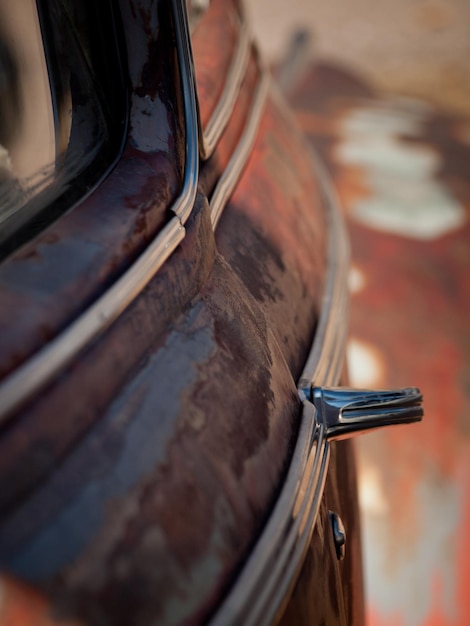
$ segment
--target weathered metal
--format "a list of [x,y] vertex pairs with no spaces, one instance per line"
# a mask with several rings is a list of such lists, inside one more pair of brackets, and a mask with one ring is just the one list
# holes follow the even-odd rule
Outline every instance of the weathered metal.
[[[349,441],[342,441],[331,444],[329,466],[324,495],[314,531],[300,575],[280,621],[281,626],[293,626],[297,624],[363,624],[365,619],[363,599],[362,574],[361,532],[357,504],[354,497],[357,492],[356,472],[350,470],[356,462],[353,444]],[[340,515],[344,523],[348,539],[344,561],[338,562],[330,528],[329,509]]]
[[199,98],[199,107],[201,126],[201,155],[205,160],[211,155],[220,139],[230,119],[238,97],[241,84],[244,79],[250,54],[251,42],[248,28],[238,1],[216,0],[210,3],[202,18],[198,22],[192,33],[192,45]]
[[[310,298],[322,284],[322,232],[310,223],[323,215],[310,165],[297,153],[300,177],[293,166],[276,160],[276,146],[289,146],[292,123],[272,100],[268,126],[260,130],[258,148],[252,159],[267,188],[277,175],[277,188],[270,191],[287,244],[281,236],[267,248],[272,256],[257,267],[265,272],[263,287],[277,296],[262,306],[259,278],[244,276],[246,287],[235,272],[248,262],[246,251],[234,240],[229,258],[216,249],[207,199],[200,195],[187,223],[185,239],[147,286],[111,324],[13,415],[2,431],[0,461],[1,507],[0,562],[10,573],[34,584],[50,597],[55,611],[93,623],[133,624],[199,622],[211,614],[245,559],[273,503],[284,475],[298,424],[299,400],[295,385],[289,336],[307,351],[315,325],[317,300]],[[130,75],[134,85],[128,141],[120,163],[103,185],[22,251],[22,264],[11,277],[11,289],[33,270],[38,259],[26,252],[57,231],[61,239],[50,239],[53,250],[60,244],[67,250],[82,237],[89,237],[116,260],[110,273],[100,256],[90,254],[86,264],[79,249],[77,264],[63,262],[63,276],[48,275],[49,294],[22,318],[26,349],[9,367],[17,365],[42,344],[26,338],[36,334],[42,312],[54,307],[44,344],[121,274],[139,251],[128,244],[122,259],[113,221],[122,235],[127,233],[129,208],[125,200],[130,187],[141,189],[135,207],[164,215],[182,182],[181,138],[184,133],[172,111],[167,117],[160,101],[160,89],[170,109],[177,98],[170,88],[176,72],[168,72],[172,48],[157,20],[167,10],[123,3],[123,28],[129,40]],[[235,147],[249,117],[252,89],[260,75],[253,55],[239,102],[245,105],[228,128],[223,159],[230,160],[230,145]],[[158,161],[169,162],[171,152],[173,183],[165,191],[141,181]],[[166,146],[147,146],[152,112],[173,124]],[[289,249],[304,225],[316,233],[317,253],[311,258],[312,241],[305,232],[295,252]],[[112,196],[105,222],[97,232],[86,216],[97,218]],[[139,229],[141,251],[163,220],[147,232],[147,222]],[[240,199],[247,209],[254,178],[248,178]],[[76,284],[86,266],[88,274],[87,299]],[[121,177],[130,153],[138,176]],[[40,291],[44,265],[40,265],[33,293]],[[306,149],[299,135],[290,153]],[[142,173],[141,153],[154,161]],[[68,308],[61,309],[62,287],[69,295]],[[152,66],[166,78],[153,81]],[[16,259],[13,255],[2,266],[10,268]],[[288,302],[301,293],[301,305]],[[89,277],[90,264],[101,269]],[[220,225],[218,236],[223,239],[226,226]],[[295,285],[286,296],[282,292],[289,284]],[[275,196],[285,186],[283,198]],[[300,368],[302,356],[294,355]],[[140,109],[147,102],[150,111]]]
[[[193,275],[185,278],[193,287],[176,291],[174,281],[181,281],[188,259],[181,253],[87,355],[53,386],[22,420],[14,421],[20,434],[43,424],[49,430],[39,436],[32,432],[29,459],[34,458],[34,449],[48,450],[46,461],[50,473],[27,499],[22,498],[1,522],[1,560],[4,568],[47,589],[64,609],[93,621],[106,618],[116,624],[145,623],[157,618],[169,624],[207,615],[251,544],[282,477],[298,411],[298,397],[283,358],[257,306],[222,259],[211,254],[207,239],[209,226],[207,207],[198,221],[205,222],[204,255],[214,263],[196,299]],[[170,314],[170,302],[157,292],[183,294],[190,305],[162,335],[157,329],[165,324],[160,306]],[[100,420],[69,447],[70,438],[93,415]],[[198,238],[186,237],[182,245],[194,255],[201,252]],[[119,369],[133,366],[132,378],[118,378]],[[16,444],[16,454],[10,457],[20,472],[22,465]],[[65,404],[73,389],[81,403]],[[61,407],[61,423],[47,417],[56,413],[55,406]],[[106,396],[114,395],[112,404],[106,409]],[[182,592],[187,600],[181,604],[177,599]],[[189,519],[185,509],[193,502]],[[9,483],[20,486],[17,477]]]

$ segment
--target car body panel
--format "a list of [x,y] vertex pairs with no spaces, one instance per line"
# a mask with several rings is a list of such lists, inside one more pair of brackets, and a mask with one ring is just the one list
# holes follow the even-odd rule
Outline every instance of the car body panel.
[[[27,349],[9,361],[10,372],[0,389],[10,401],[3,414],[0,456],[0,566],[46,593],[59,616],[97,625],[231,623],[260,623],[255,611],[267,607],[262,619],[298,622],[360,623],[363,618],[360,542],[353,444],[331,442],[320,410],[313,404],[313,385],[338,385],[343,364],[347,306],[347,242],[328,180],[280,95],[270,83],[255,47],[246,41],[244,15],[237,2],[215,0],[193,28],[195,74],[182,2],[120,1],[130,86],[130,118],[121,159],[101,186],[2,264],[7,275],[16,255],[24,255],[9,277],[11,284],[45,285],[47,295],[21,317],[10,344],[24,331]],[[349,538],[346,560],[338,562],[330,525],[330,509],[342,516]],[[196,113],[193,89],[199,87],[199,159],[195,151]],[[59,278],[38,263],[36,246],[59,271]],[[21,395],[32,362],[38,377]],[[44,330],[45,313],[53,307],[55,316]],[[256,605],[247,600],[265,583]],[[45,238],[63,227],[62,239]],[[77,262],[71,263],[73,245],[77,247]]]
[[[3,334],[0,355],[0,373],[5,376],[53,338],[95,300],[138,256],[168,221],[168,211],[176,196],[181,183],[182,171],[183,131],[174,108],[177,92],[174,67],[168,51],[172,47],[169,33],[158,25],[157,7],[142,2],[138,11],[131,4],[123,2],[121,7],[126,25],[127,58],[131,85],[129,120],[127,136],[121,157],[116,167],[95,191],[32,240],[4,260],[0,267],[0,285],[2,302],[0,322],[9,331]],[[152,64],[150,81],[148,62]]]
[[[218,227],[216,245],[206,197],[199,195],[179,247],[126,309],[11,415],[2,437],[2,498],[1,567],[44,590],[64,615],[77,616],[90,622],[135,623],[198,623],[214,611],[260,531],[282,483],[298,425],[299,403],[294,374],[300,370],[313,337],[324,269],[322,207],[307,150],[293,122],[270,95],[261,111],[264,115],[247,171]],[[61,323],[50,320],[41,342],[48,340],[82,309],[131,263],[137,249],[120,251],[118,241],[132,246],[128,228],[132,228],[141,250],[161,226],[162,207],[170,208],[181,178],[180,127],[167,127],[164,145],[147,146],[148,123],[162,115],[161,95],[171,74],[161,63],[161,45],[172,51],[159,20],[165,9],[138,2],[122,4],[123,28],[128,45],[129,73],[133,87],[128,137],[120,162],[101,187],[20,251],[23,263],[10,277],[13,287],[31,272],[38,274],[34,294],[48,278],[50,299],[40,299],[22,320],[36,335],[41,327],[41,310],[56,310]],[[252,87],[261,79],[257,55],[253,51],[236,109],[214,158],[207,165],[215,170],[214,184],[228,165],[249,117]],[[259,258],[230,238],[231,220],[247,221],[254,192],[270,194],[275,215],[263,217],[262,204],[253,219],[260,234]],[[74,294],[68,309],[61,305],[62,294],[42,257],[47,254],[63,269],[62,284]],[[173,166],[164,184],[155,169],[167,150],[173,153]],[[92,242],[78,248],[78,263],[70,263],[70,246],[91,230]],[[111,274],[101,257],[86,252],[94,244],[114,259]],[[275,158],[278,149],[287,149],[299,168]],[[40,259],[29,251],[40,245],[43,237],[49,244]],[[72,274],[87,276],[86,292],[74,283]],[[165,80],[150,79],[153,67],[165,74]],[[258,268],[251,276],[242,270],[252,263]],[[31,340],[29,351],[37,350],[42,344]],[[163,103],[176,99],[164,91]],[[62,244],[63,256],[52,257]],[[88,268],[100,266],[91,278]],[[166,591],[155,597],[155,586]],[[63,228],[60,238],[50,234]],[[141,210],[150,212],[142,222]]]

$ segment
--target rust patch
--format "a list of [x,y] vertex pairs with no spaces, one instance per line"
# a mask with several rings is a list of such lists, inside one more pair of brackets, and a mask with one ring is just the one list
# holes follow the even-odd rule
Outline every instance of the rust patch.
[[240,34],[240,19],[238,3],[233,0],[213,0],[199,21],[191,37],[198,92],[201,121],[203,128],[206,128],[223,91],[230,66]]

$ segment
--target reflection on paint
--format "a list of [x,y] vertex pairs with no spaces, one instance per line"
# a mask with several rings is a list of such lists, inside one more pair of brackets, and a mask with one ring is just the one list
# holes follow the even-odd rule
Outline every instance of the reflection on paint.
[[465,220],[465,210],[435,176],[442,162],[440,154],[428,145],[403,141],[403,137],[410,138],[419,137],[423,120],[413,109],[382,104],[354,110],[342,122],[342,139],[336,149],[336,157],[341,164],[361,167],[369,192],[366,197],[359,198],[349,207],[354,218],[370,227],[408,237],[425,240],[435,239],[462,226]]

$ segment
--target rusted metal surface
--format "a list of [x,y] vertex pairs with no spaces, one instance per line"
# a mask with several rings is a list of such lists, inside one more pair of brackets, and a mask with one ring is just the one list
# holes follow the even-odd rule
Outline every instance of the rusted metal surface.
[[[116,384],[100,373],[99,350],[105,352],[104,359],[119,362],[109,343],[127,354],[141,337],[146,339],[146,348],[130,382],[122,388],[101,418],[35,491],[1,519],[0,550],[2,567],[48,591],[64,615],[77,615],[89,623],[146,624],[158,618],[159,623],[196,623],[209,614],[252,543],[275,496],[295,429],[299,402],[294,383],[277,344],[258,305],[221,257],[217,256],[200,294],[162,336],[157,333],[152,309],[159,300],[156,293],[139,296],[135,306],[143,306],[149,317],[130,312],[126,322],[132,326],[132,337],[124,338],[125,329],[117,327],[96,346],[94,358],[76,365],[83,378],[75,380],[75,395],[86,406],[94,377],[95,387]],[[73,423],[74,407],[62,405],[61,423]],[[158,281],[162,292],[175,291],[166,276]],[[201,252],[193,242],[192,255]]]
[[324,209],[312,171],[312,164],[308,150],[292,121],[286,113],[280,100],[271,95],[267,104],[251,158],[237,188],[223,214],[216,231],[217,247],[256,299],[265,314],[295,378],[300,375],[311,342],[319,308],[326,255],[324,237]]
[[348,220],[352,239],[353,265],[351,275],[352,303],[351,337],[349,347],[352,384],[359,386],[392,387],[414,382],[419,385],[425,398],[426,418],[422,425],[373,434],[359,442],[360,491],[364,526],[368,624],[375,625],[464,625],[470,622],[468,546],[470,456],[468,418],[470,414],[468,312],[470,308],[470,176],[469,118],[445,114],[419,101],[373,97],[368,87],[351,75],[341,84],[339,70],[322,66],[312,69],[307,80],[292,96],[300,123],[329,164]]
[[[22,412],[3,435],[1,460],[3,511],[0,546],[0,563],[10,571],[48,591],[61,614],[81,617],[90,624],[111,620],[113,624],[147,624],[156,618],[163,623],[196,623],[208,616],[240,567],[273,502],[284,473],[295,430],[299,404],[293,378],[275,336],[290,332],[286,324],[298,323],[293,333],[307,350],[316,314],[312,304],[295,309],[288,319],[274,308],[286,284],[294,279],[310,293],[321,284],[322,253],[321,228],[312,227],[318,238],[318,248],[313,260],[304,238],[306,260],[291,252],[281,239],[274,243],[280,250],[262,263],[267,272],[262,285],[249,281],[249,291],[215,249],[205,202],[201,197],[181,246],[130,308],[90,350]],[[300,182],[294,169],[277,168],[292,193],[283,199],[299,210],[297,217],[305,227],[316,214],[321,220],[322,209],[309,166],[299,164],[299,173],[309,179],[310,205],[303,207]],[[271,102],[271,122],[261,131],[265,148],[252,155],[266,181],[275,140],[274,129],[280,130],[278,142],[288,147],[292,125]],[[239,271],[248,260],[236,260],[246,252],[235,241],[229,262]],[[287,234],[298,227],[285,208],[284,229]],[[315,261],[319,262],[314,279],[307,276]],[[187,514],[188,501],[193,504],[190,521]],[[282,285],[272,285],[282,273]],[[276,209],[282,215],[281,198]],[[263,305],[263,293],[271,296]]]
[[166,5],[147,2],[125,2],[121,3],[131,94],[129,128],[121,160],[107,179],[80,204],[3,262],[0,266],[0,327],[9,330],[2,333],[0,356],[0,375],[4,376],[42,346],[73,319],[128,267],[167,220],[166,213],[181,184],[182,153],[182,131],[175,107],[177,83],[172,55],[172,42]]
[[[31,583],[50,598],[52,610],[63,619],[78,619],[89,625],[200,624],[210,616],[239,571],[272,508],[285,474],[298,426],[299,398],[295,385],[313,337],[323,285],[325,265],[324,206],[315,181],[308,148],[278,96],[270,94],[253,152],[214,238],[207,199],[201,193],[188,221],[185,239],[143,291],[105,331],[26,404],[2,430],[0,444],[0,569]],[[3,265],[9,282],[8,303],[15,311],[20,297],[23,306],[5,346],[5,371],[50,339],[123,271],[163,223],[181,179],[182,145],[170,62],[174,64],[171,31],[163,29],[165,6],[121,2],[128,49],[130,79],[133,86],[129,135],[120,164],[100,188]],[[253,54],[234,115],[208,169],[207,194],[229,160],[247,120],[260,70]],[[16,353],[21,332],[23,350]]]

